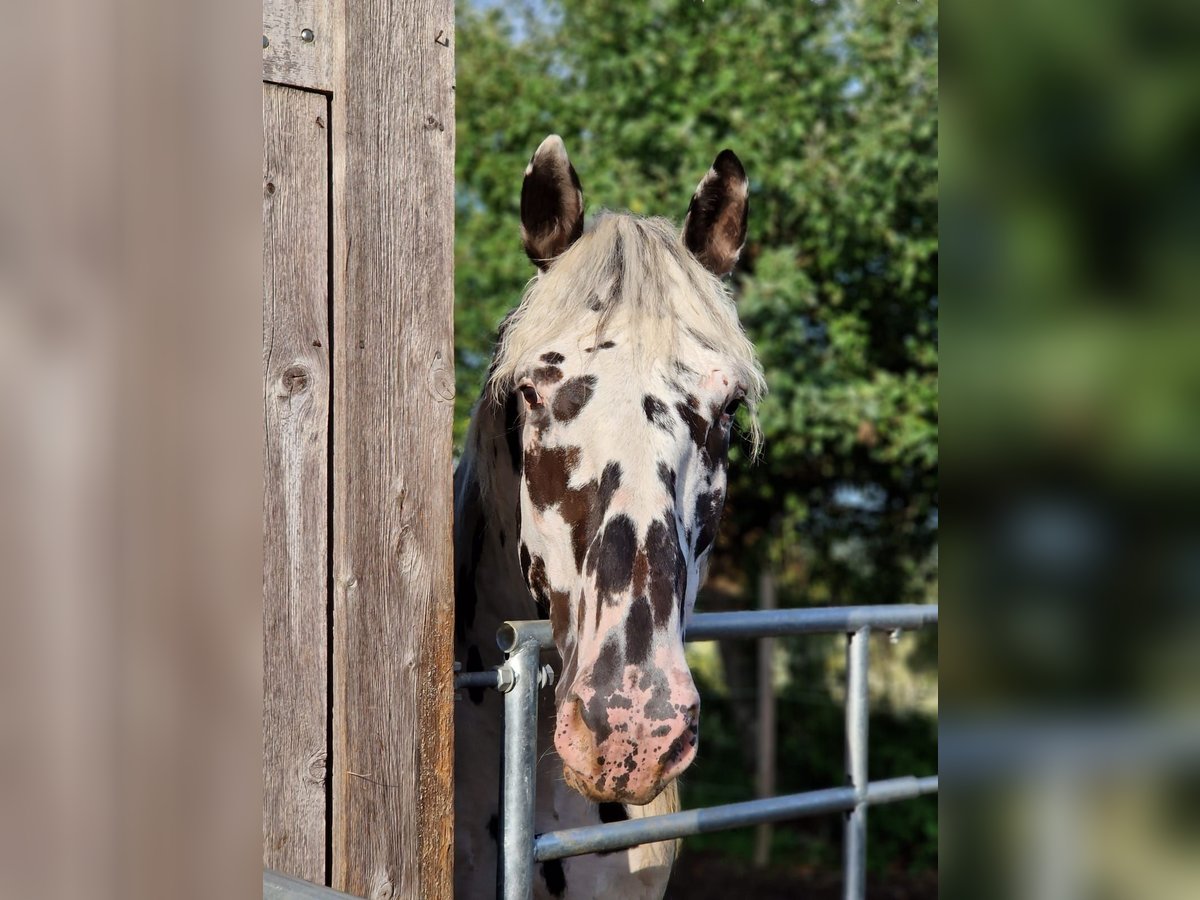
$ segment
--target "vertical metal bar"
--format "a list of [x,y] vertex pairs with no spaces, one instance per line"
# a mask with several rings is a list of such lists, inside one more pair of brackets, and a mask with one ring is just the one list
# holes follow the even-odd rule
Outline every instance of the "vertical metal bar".
[[[776,721],[776,700],[773,680],[775,637],[765,637],[759,641],[758,655],[757,699],[758,705],[756,797],[762,800],[775,795]],[[772,835],[772,824],[765,823],[757,825],[754,848],[754,864],[756,868],[764,868],[769,864]],[[775,577],[767,563],[759,575],[759,609],[770,611],[776,609]]]
[[507,664],[513,671],[516,680],[505,696],[501,834],[499,867],[500,895],[504,900],[530,900],[532,894],[534,860],[533,856],[536,762],[537,709],[539,646],[537,641],[526,638],[518,642],[509,655]]
[[870,628],[863,627],[852,633],[848,639],[847,656],[846,746],[846,762],[848,783],[855,790],[856,805],[846,816],[844,831],[844,900],[864,900],[866,885],[866,791],[868,783],[868,673]]

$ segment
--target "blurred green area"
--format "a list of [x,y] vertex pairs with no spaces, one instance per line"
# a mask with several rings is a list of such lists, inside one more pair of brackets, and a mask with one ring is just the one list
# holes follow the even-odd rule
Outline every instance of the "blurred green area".
[[1200,290],[1200,55],[1200,7],[1193,3],[1021,3],[975,8],[952,17],[941,108],[944,122],[943,202],[950,254],[943,278],[954,303],[947,308],[947,395],[955,425],[944,436],[957,527],[945,535],[961,628],[946,645],[943,673],[956,701],[1049,708],[1141,702],[1192,704],[1199,697],[1200,530],[1194,513],[1200,481]]
[[[943,270],[948,348],[944,361],[951,425],[944,433],[948,528],[942,538],[953,605],[942,622],[943,764],[954,765],[959,791],[943,792],[944,833],[957,836],[942,868],[948,897],[1200,897],[1197,830],[1178,814],[1180,797],[1194,801],[1200,766],[1200,520],[1200,91],[1200,5],[1187,2],[1017,2],[963,5],[946,21],[941,102],[943,226],[950,252]],[[963,750],[1004,740],[1009,748],[1000,760]]]
[[[728,504],[701,609],[754,606],[755,574],[765,565],[777,574],[783,606],[937,601],[938,490],[938,5],[930,0],[805,4],[656,2],[623,5],[552,1],[496,6],[460,2],[457,11],[457,158],[456,319],[459,447],[491,354],[496,326],[534,273],[519,244],[520,177],[533,150],[549,132],[562,134],[584,187],[589,211],[614,207],[681,220],[694,187],[720,149],[731,147],[742,159],[751,181],[750,236],[733,283],[743,321],[762,358],[770,391],[759,412],[765,440],[760,460],[748,461],[748,443],[734,443]],[[826,787],[844,782],[841,707],[826,675],[841,646],[789,641],[780,716],[780,788]],[[752,797],[747,728],[753,728],[753,644],[721,647],[720,682],[707,686],[701,762],[686,780],[687,804]],[[872,765],[880,776],[933,772],[936,755],[935,712],[927,707],[881,711],[873,720]],[[936,861],[936,804],[929,800],[871,814],[872,863],[932,868]],[[779,861],[802,857],[837,868],[840,820],[777,830]],[[936,644],[927,637],[917,674],[936,697]],[[707,839],[736,854],[748,833]]]

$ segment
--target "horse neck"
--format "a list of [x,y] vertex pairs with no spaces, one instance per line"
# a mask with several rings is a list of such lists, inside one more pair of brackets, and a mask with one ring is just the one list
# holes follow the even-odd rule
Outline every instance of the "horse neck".
[[510,443],[504,407],[485,395],[478,405],[468,435],[467,447],[455,474],[455,519],[454,538],[456,585],[456,644],[464,652],[474,645],[488,665],[498,654],[495,641],[496,631],[505,620],[538,618],[535,602],[529,592],[519,566],[519,445],[515,451]]

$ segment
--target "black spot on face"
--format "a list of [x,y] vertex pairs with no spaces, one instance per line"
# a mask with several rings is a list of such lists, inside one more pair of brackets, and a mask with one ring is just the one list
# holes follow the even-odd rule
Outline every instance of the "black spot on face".
[[648,658],[653,630],[652,614],[648,600],[644,597],[639,597],[632,605],[625,621],[626,649],[626,663],[636,665],[640,665]]
[[534,370],[531,377],[534,382],[540,384],[549,384],[556,383],[563,378],[563,373],[561,369],[556,366],[545,366]]
[[602,514],[606,513],[615,492],[619,487],[621,483],[622,470],[619,462],[613,461],[607,464],[602,474],[598,495],[599,508]]
[[677,403],[675,408],[680,418],[689,429],[692,439],[698,448],[704,449],[709,429],[709,423],[703,416],[689,405],[682,403]]
[[592,671],[592,678],[593,686],[597,695],[611,691],[620,685],[621,661],[620,652],[616,637],[610,634],[603,642]]
[[551,621],[553,638],[557,647],[561,648],[560,652],[566,660],[569,655],[567,644],[571,643],[568,637],[568,630],[570,611],[570,597],[567,592],[555,590],[551,587],[549,603],[549,617]]
[[590,400],[593,395],[597,382],[596,376],[579,376],[568,380],[557,390],[553,402],[553,412],[556,420],[564,422],[573,420]]
[[557,447],[531,451],[525,465],[525,480],[531,502],[543,511],[563,499],[567,494],[571,475],[578,466],[580,453],[578,447]]
[[676,495],[676,483],[677,479],[675,470],[664,463],[658,463],[658,473],[660,480],[668,494],[668,497],[673,503]]
[[625,667],[616,636],[610,633],[602,644],[591,672],[591,682],[594,694],[580,712],[585,724],[592,733],[597,745],[601,744],[612,734],[613,730],[609,723],[608,710],[620,685],[621,673]]
[[541,557],[534,556],[527,576],[527,583],[536,603],[538,616],[543,619],[548,618],[550,611],[550,588],[545,565]]
[[668,409],[665,403],[653,395],[647,394],[643,398],[643,409],[648,421],[668,432],[672,432],[671,421]]
[[597,348],[601,350],[611,349],[615,347],[616,343],[610,340],[602,343]]
[[550,894],[557,897],[562,897],[566,889],[566,881],[562,860],[552,860],[541,864],[541,871],[542,877]]
[[715,539],[724,503],[724,495],[721,490],[701,492],[696,498],[694,520],[697,531],[695,538],[695,556],[698,558],[709,549]]
[[679,547],[669,512],[666,518],[653,521],[648,530],[645,545],[649,574],[649,594],[655,627],[664,627],[669,621],[671,612],[675,605],[675,598],[683,593],[686,564]]
[[551,351],[544,354],[540,357],[541,361],[550,365],[559,365],[565,361],[565,356],[555,351]]
[[637,550],[636,531],[633,521],[626,515],[617,515],[612,518],[605,527],[597,549],[588,560],[589,575],[594,570],[596,578],[597,595],[600,602],[607,602],[629,588],[632,580],[634,559]]
[[645,671],[643,677],[643,687],[648,681],[650,689],[650,698],[645,705],[644,712],[646,718],[655,721],[667,721],[672,720],[676,717],[677,711],[674,705],[670,702],[670,690],[666,674],[659,668],[650,665]]
[[[708,431],[704,449],[704,461],[709,470],[726,464],[730,433],[728,421],[723,426],[715,424]],[[712,410],[713,422],[719,424],[722,420],[723,408],[719,405]]]

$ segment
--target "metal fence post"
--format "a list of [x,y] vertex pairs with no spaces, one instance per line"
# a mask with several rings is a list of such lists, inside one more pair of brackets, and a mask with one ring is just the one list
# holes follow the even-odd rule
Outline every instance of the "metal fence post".
[[538,677],[540,646],[536,637],[502,629],[500,645],[508,654],[507,666],[512,670],[514,682],[505,694],[501,832],[499,870],[499,895],[505,900],[529,900],[532,896],[536,762]]
[[848,783],[855,790],[856,804],[846,815],[844,831],[844,900],[864,900],[866,885],[866,830],[868,771],[868,674],[870,629],[863,626],[849,636],[847,650],[846,760]]

